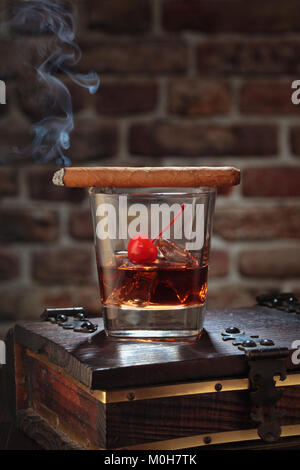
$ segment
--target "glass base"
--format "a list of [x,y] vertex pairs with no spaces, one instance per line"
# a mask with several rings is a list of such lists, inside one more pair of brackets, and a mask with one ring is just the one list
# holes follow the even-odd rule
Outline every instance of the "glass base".
[[197,338],[200,334],[203,328],[203,324],[205,309],[205,305],[195,305],[197,306],[168,308],[134,308],[111,306],[105,306],[103,312],[104,324],[106,335],[122,339],[138,339],[167,341],[178,340],[192,340]]

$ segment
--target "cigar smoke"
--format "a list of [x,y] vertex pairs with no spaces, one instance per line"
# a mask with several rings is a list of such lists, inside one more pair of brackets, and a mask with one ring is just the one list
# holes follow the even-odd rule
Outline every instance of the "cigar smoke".
[[63,152],[70,147],[70,134],[74,128],[72,101],[69,89],[62,81],[63,74],[67,75],[71,80],[80,86],[87,88],[91,95],[98,90],[100,81],[98,76],[94,71],[84,75],[73,71],[81,58],[81,51],[75,40],[75,24],[74,17],[70,9],[71,5],[59,0],[21,0],[15,5],[11,22],[14,31],[29,32],[33,35],[46,35],[50,37],[47,49],[51,51],[48,57],[44,58],[45,50],[38,51],[44,60],[36,70],[38,80],[47,85],[48,93],[56,107],[58,106],[62,112],[57,116],[47,116],[33,126],[34,137],[30,148],[25,149],[19,153],[31,154],[36,161],[47,162],[54,159],[59,164],[66,166],[72,164]]

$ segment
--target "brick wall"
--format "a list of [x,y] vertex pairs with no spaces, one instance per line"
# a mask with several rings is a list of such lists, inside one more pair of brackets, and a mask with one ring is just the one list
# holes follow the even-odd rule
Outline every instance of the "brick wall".
[[[272,289],[293,290],[300,295],[300,107],[291,103],[291,81],[300,78],[300,12],[298,0],[268,0],[247,2],[239,0],[77,0],[78,41],[84,53],[79,68],[83,72],[95,69],[102,79],[101,91],[90,97],[85,90],[70,84],[75,114],[75,129],[69,154],[73,165],[234,165],[242,169],[242,185],[219,195],[216,210],[209,287],[209,306],[216,307],[251,305],[257,294]],[[0,167],[0,316],[3,330],[17,319],[37,318],[45,306],[86,305],[95,312],[99,311],[98,290],[87,196],[84,190],[59,189],[52,186],[51,179],[55,166],[36,164],[28,154],[24,160]],[[23,146],[30,141],[30,126],[48,112],[47,102],[37,102],[42,93],[34,73],[24,62],[38,63],[36,48],[44,45],[48,38],[27,35],[15,35],[6,27],[2,27],[0,77],[7,81],[9,104],[0,106],[0,146]],[[1,158],[6,154],[2,147]]]

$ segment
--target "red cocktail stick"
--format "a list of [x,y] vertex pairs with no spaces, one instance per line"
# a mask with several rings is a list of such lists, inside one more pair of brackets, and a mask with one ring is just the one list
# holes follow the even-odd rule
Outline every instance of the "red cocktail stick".
[[171,226],[172,226],[175,221],[183,212],[185,207],[185,203],[183,203],[180,210],[168,225],[155,237],[151,240],[152,242],[152,243],[156,240]]

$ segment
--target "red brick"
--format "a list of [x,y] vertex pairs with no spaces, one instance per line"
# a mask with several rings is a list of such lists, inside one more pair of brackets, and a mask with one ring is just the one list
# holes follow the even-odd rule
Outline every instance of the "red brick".
[[64,248],[51,249],[35,252],[33,256],[33,275],[34,279],[45,282],[61,282],[59,281],[74,283],[72,282],[90,283],[92,276],[92,265],[93,259],[91,249],[77,247],[77,248],[66,247]]
[[47,308],[60,308],[71,307],[77,305],[74,301],[74,295],[72,295],[71,288],[58,288],[53,289],[49,289],[41,288],[41,299],[44,305],[41,305],[42,309]]
[[54,287],[43,287],[39,289],[41,293],[40,298],[40,312],[46,307],[49,308],[59,308],[79,306],[83,306],[88,314],[100,316],[101,312],[101,306],[100,302],[99,289],[98,285],[92,285],[90,286],[76,286],[75,288],[71,286]]
[[198,70],[201,77],[208,74],[224,75],[241,75],[245,74],[257,76],[264,75],[268,75],[289,74],[297,76],[300,70],[300,40],[268,38],[269,39],[258,39],[224,40],[220,41],[216,40],[201,42],[197,47],[196,53]]
[[[36,122],[48,116],[59,116],[64,117],[65,113],[61,106],[60,99],[59,101],[55,95],[55,90],[50,90],[48,86],[45,83],[38,81],[38,77],[36,73],[31,76],[29,80],[20,80],[16,89],[17,102],[22,111],[34,122]],[[61,82],[68,90],[70,94],[72,104],[72,108],[74,112],[80,111],[91,104],[95,97],[89,93],[88,89],[77,84],[59,75]],[[56,93],[60,93],[57,87]]]
[[[22,152],[31,142],[32,138],[30,134],[30,127],[21,117],[11,116],[2,118],[0,122],[0,138],[1,146],[0,163],[10,164],[23,162],[27,162],[28,160],[32,160],[32,156]],[[20,151],[15,152],[16,148]]]
[[254,240],[283,239],[289,239],[300,238],[300,206],[296,205],[276,205],[271,207],[261,204],[252,207],[242,206],[244,205],[217,208],[214,217],[214,233],[228,240]]
[[228,275],[229,271],[229,259],[228,252],[221,249],[213,249],[211,252],[210,256],[209,265],[209,278],[219,277],[223,277]]
[[12,286],[1,288],[0,291],[1,300],[0,307],[0,312],[1,320],[11,321],[14,320],[34,320],[40,319],[40,316],[47,304],[43,303],[42,298],[42,290],[35,287],[29,284],[27,286],[20,284],[13,284]]
[[0,280],[9,280],[14,279],[18,277],[20,272],[19,260],[17,254],[6,248],[0,248]]
[[[64,84],[68,89],[71,95],[72,106],[74,113],[81,111],[86,108],[92,107],[97,95],[90,93],[88,89],[70,80],[64,80]],[[99,93],[99,89],[98,91],[97,93]]]
[[75,129],[71,134],[71,146],[67,154],[71,160],[72,164],[83,162],[96,161],[100,158],[114,157],[118,149],[118,132],[116,124],[104,123],[94,118],[83,117],[75,119]]
[[267,33],[299,31],[300,27],[300,23],[299,4],[297,0],[290,0],[286,4],[280,0],[266,0],[263,4],[258,0],[253,0],[249,3],[242,0],[204,0],[200,1],[192,0],[188,1],[184,0],[164,0],[163,9],[163,24],[164,28],[171,31],[194,30],[210,33],[230,32],[253,33]]
[[22,111],[31,119],[34,121],[38,121],[50,115],[57,116],[63,116],[64,115],[58,103],[55,99],[54,95],[49,93],[49,88],[46,84],[39,82],[36,75],[33,81],[28,82],[16,87],[17,102]]
[[1,299],[0,306],[0,316],[2,321],[23,320],[39,320],[41,314],[45,308],[58,308],[78,306],[82,306],[86,307],[87,312],[98,315],[102,312],[99,297],[99,290],[98,285],[94,284],[87,286],[74,285],[70,286],[61,283],[58,285],[40,285],[37,287],[31,284],[25,285],[19,285],[13,284],[12,286],[0,288],[0,295]]
[[42,308],[48,307],[49,308],[58,308],[78,306],[84,306],[88,314],[96,314],[100,317],[101,309],[100,298],[98,285],[92,285],[90,286],[76,286],[76,288],[70,287],[57,287],[54,289],[42,289],[42,294],[41,298],[42,302]]
[[28,172],[28,182],[30,197],[34,199],[50,201],[65,201],[75,203],[83,201],[86,197],[86,190],[79,188],[64,188],[55,186],[52,182],[53,175],[57,168],[50,166],[34,166]]
[[155,156],[223,156],[228,155],[232,156],[271,155],[277,153],[277,131],[276,127],[269,125],[237,125],[233,126],[207,125],[192,123],[173,123],[165,121],[158,121],[158,122],[134,124],[131,128],[130,133],[130,150],[132,154]]
[[40,316],[45,306],[40,301],[40,297],[41,291],[30,285],[27,286],[14,284],[14,285],[0,289],[0,295],[1,299],[0,308],[1,321],[26,320],[39,319]]
[[2,35],[0,43],[0,56],[2,59],[0,63],[0,78],[6,80],[11,77],[16,77],[20,68],[20,64],[25,60],[25,61],[29,59],[30,53],[23,42],[23,47],[21,47],[21,41],[15,38],[13,39],[5,39]]
[[121,33],[130,32],[142,32],[149,29],[151,18],[150,0],[125,0],[108,0],[99,2],[99,0],[86,0],[86,9],[88,13],[88,22],[91,27],[95,27],[100,31]]
[[244,287],[240,285],[236,284],[220,286],[221,287],[212,286],[208,283],[207,305],[209,309],[220,309],[245,307],[249,307],[250,305],[254,305],[255,301],[255,297],[251,291],[251,290]]
[[[35,122],[40,120],[48,116],[60,116],[64,117],[65,113],[61,106],[61,100],[58,100],[56,94],[61,96],[61,91],[58,86],[55,90],[50,90],[46,84],[39,81],[36,73],[31,76],[29,80],[20,80],[20,84],[16,88],[17,101],[19,106],[25,114],[31,118]],[[85,87],[78,84],[63,75],[59,75],[57,78],[61,81],[61,85],[66,87],[70,94],[73,112],[76,113],[84,109],[92,106],[95,99],[95,95],[89,93],[89,90]]]
[[300,155],[300,126],[293,126],[290,131],[290,133],[291,147],[294,154],[299,155]]
[[222,286],[213,286],[212,283],[208,283],[208,295],[207,300],[209,309],[229,309],[228,313],[230,314],[230,309],[235,308],[253,306],[256,302],[256,296],[263,293],[280,290],[280,280],[267,280],[265,287],[262,283],[262,281],[258,284],[254,286],[247,286],[237,283],[227,283]]
[[185,45],[182,40],[172,39],[146,39],[126,39],[120,40],[116,39],[112,39],[108,42],[104,40],[100,42],[91,42],[82,44],[83,55],[80,64],[81,70],[86,71],[95,70],[101,74],[104,72],[115,73],[160,74],[164,74],[185,72],[187,64],[187,50]]
[[155,109],[158,99],[158,88],[156,83],[151,80],[132,80],[108,81],[104,79],[100,92],[97,95],[96,101],[97,111],[101,114],[111,116],[120,116],[128,114],[141,113],[147,112]]
[[73,238],[81,240],[93,240],[93,230],[91,216],[91,210],[81,210],[79,211],[73,211],[70,217],[70,233]]
[[202,115],[223,114],[229,112],[231,105],[231,93],[228,84],[221,81],[207,81],[196,79],[171,80],[168,89],[168,109],[170,113],[182,115],[195,116]]
[[291,100],[291,96],[293,91],[291,88],[291,81],[270,81],[253,81],[244,83],[241,89],[241,111],[250,114],[254,113],[268,115],[281,114],[300,114],[300,106],[294,105]]
[[0,168],[0,197],[7,196],[12,196],[17,194],[18,192],[17,175],[17,170],[14,168],[13,168],[4,167]]
[[0,290],[0,295],[1,299],[0,306],[0,311],[1,321],[8,321],[19,319],[19,311],[18,307],[19,297],[19,289],[18,291],[18,295],[16,295],[16,286],[12,289],[1,287]]
[[[105,158],[114,156],[118,148],[118,131],[116,125],[112,123],[103,123],[94,118],[88,117],[75,117],[74,124],[74,129],[70,134],[70,149],[65,152],[72,162],[84,162],[97,160],[99,158]],[[21,149],[32,143],[32,136],[30,132],[30,126],[26,126],[22,120],[11,118],[5,118],[0,123],[0,137],[1,141],[8,149],[17,146]],[[28,96],[22,103],[22,107],[31,118],[35,121],[44,117],[49,116],[50,110],[47,103],[44,108],[40,109],[39,104],[35,95],[31,96],[28,90]],[[33,161],[32,153],[27,151],[25,154],[20,156],[17,153],[14,158],[18,161]],[[83,97],[81,104],[78,104],[79,97],[77,97],[77,107],[83,105]],[[87,90],[83,90],[88,98],[89,94]]]
[[48,242],[56,240],[58,236],[58,218],[56,213],[52,210],[40,209],[0,209],[0,240],[10,242]]
[[251,197],[300,197],[300,187],[299,183],[300,177],[300,167],[287,167],[276,167],[268,168],[264,167],[250,168],[243,170],[242,183],[242,191],[244,196]]
[[[53,25],[51,21],[46,21],[46,15],[50,16],[51,8],[51,2],[49,9],[49,4],[44,5],[42,4],[35,5],[34,3],[30,5],[31,9],[30,13],[24,10],[23,0],[9,0],[7,8],[8,14],[12,20],[9,23],[11,33],[14,33],[22,37],[28,35],[35,38],[41,35],[48,36],[49,35],[53,35],[52,26]],[[67,0],[59,0],[59,6],[60,10],[58,13],[54,12],[53,15],[54,21],[59,21],[62,25],[62,21],[59,15],[68,14],[72,15],[74,12],[74,5]],[[44,21],[41,20],[42,17]]]
[[300,276],[300,266],[299,262],[300,256],[300,248],[273,248],[275,249],[254,250],[244,251],[240,253],[239,262],[239,267],[242,274],[249,277],[266,278],[292,278]]
[[87,312],[93,315],[101,316],[101,312],[102,310],[100,300],[100,293],[98,283],[97,285],[83,286],[76,291],[74,295],[76,301],[76,305],[81,305],[86,307]]

